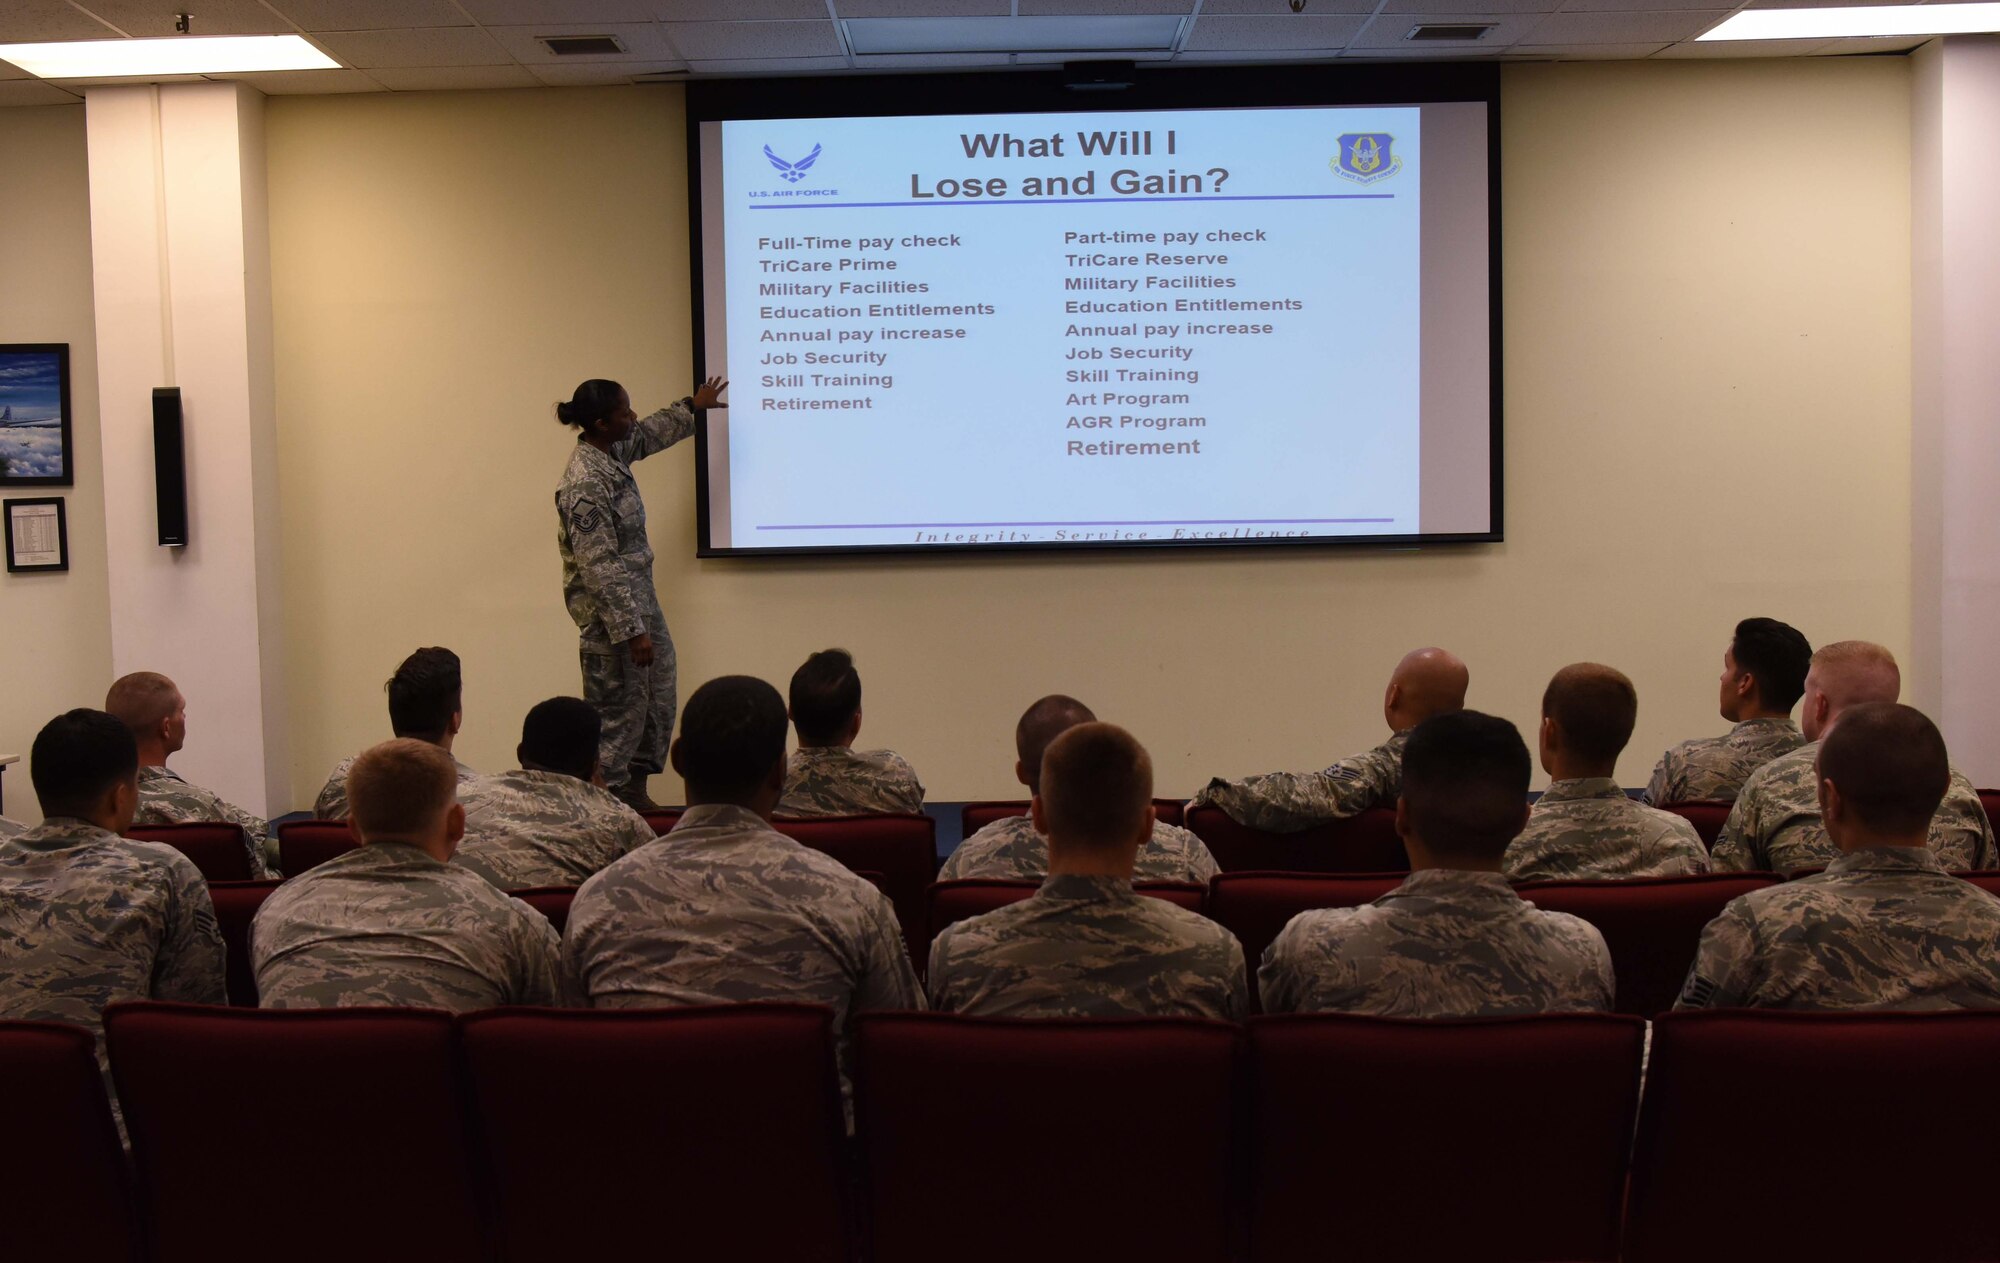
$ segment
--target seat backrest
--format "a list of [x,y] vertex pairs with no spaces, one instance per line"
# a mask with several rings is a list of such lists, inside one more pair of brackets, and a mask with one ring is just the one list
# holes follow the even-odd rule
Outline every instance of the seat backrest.
[[242,827],[226,822],[196,822],[188,823],[134,826],[126,832],[125,837],[166,845],[181,852],[191,860],[208,881],[242,881],[254,878],[249,863],[247,838]]
[[1526,883],[1517,888],[1522,897],[1542,908],[1573,914],[1595,925],[1607,942],[1616,975],[1616,1011],[1647,1018],[1673,1007],[1692,965],[1703,929],[1736,897],[1784,880],[1773,873],[1723,873],[1678,877],[1623,880]]
[[568,913],[576,893],[576,887],[539,887],[510,891],[511,896],[533,907],[544,916],[560,936],[566,927]]
[[2000,821],[2000,789],[1980,789],[1975,791],[1980,799],[1982,806],[1990,822]]
[[[995,1263],[1044,1258],[1214,1262],[1227,1256],[1238,1027],[1193,1019],[1012,1021],[939,1014],[862,1014],[857,1022],[854,1095],[875,1263]],[[1064,1136],[1077,1120],[1090,1120],[1087,1142],[1068,1143]]]
[[91,1033],[81,1028],[57,1023],[0,1021],[0,1119],[4,1119],[5,1142],[0,1144],[0,1189],[4,1189],[5,1211],[0,1214],[0,1257],[12,1260],[64,1260],[73,1263],[135,1263],[138,1243],[127,1164],[108,1104]]
[[253,919],[265,900],[282,883],[277,880],[210,882],[208,889],[225,947],[226,984],[230,1005],[257,1008],[258,996],[250,952],[250,930]]
[[[1030,800],[988,800],[968,803],[961,808],[961,838],[968,838],[980,830],[1000,820],[1027,815],[1030,809]],[[1157,820],[1166,824],[1178,826],[1184,824],[1185,802],[1178,799],[1153,799],[1153,805]]]
[[881,885],[894,906],[913,960],[920,961],[925,950],[924,927],[926,893],[938,870],[934,822],[928,815],[870,815],[804,819],[776,818],[772,827],[806,846],[828,854],[853,871],[880,873]]
[[843,1115],[835,1067],[831,1010],[817,1006],[748,1004],[671,1010],[582,1011],[502,1009],[461,1017],[460,1027],[504,1259],[523,1263],[637,1257],[646,1252],[682,1259],[777,1259],[841,1263],[848,1255]]
[[1957,875],[1991,894],[2000,896],[2000,871],[1990,870],[1961,872]]
[[278,826],[281,871],[288,877],[295,877],[311,868],[355,849],[360,846],[347,821],[310,820],[285,823]]
[[665,807],[657,810],[643,813],[643,817],[656,835],[662,836],[671,831],[685,811],[685,807]]
[[1243,948],[1253,1009],[1259,1007],[1256,974],[1266,949],[1294,916],[1311,909],[1359,906],[1380,897],[1400,885],[1406,874],[1396,873],[1344,876],[1307,873],[1267,872],[1223,872],[1212,880],[1205,913],[1234,934]]
[[1632,1177],[1623,1256],[1634,1263],[1662,1260],[1881,1259],[2000,1259],[2000,1217],[1993,1214],[1992,1191],[2000,1182],[2000,1097],[1976,1087],[2000,1060],[2000,1012],[1839,1013],[1726,1010],[1667,1014],[1656,1021]]
[[288,1261],[397,1257],[471,1263],[484,1253],[449,1014],[415,1009],[252,1010],[140,1002],[110,1006],[104,1016],[112,1067],[132,1144],[141,1210],[154,1263],[262,1257],[279,1242]]
[[1644,1024],[1635,1019],[1593,1014],[1439,1021],[1320,1014],[1257,1017],[1247,1026],[1251,1103],[1246,1142],[1251,1176],[1250,1258],[1260,1263],[1331,1258],[1612,1260],[1616,1255],[1626,1159],[1637,1109]]
[[1271,833],[1241,825],[1215,806],[1200,806],[1187,813],[1184,825],[1203,839],[1223,871],[1274,871],[1344,873],[1377,873],[1408,870],[1409,860],[1394,825],[1394,811],[1386,808],[1369,808],[1353,818],[1333,821],[1293,833]]
[[[1004,907],[1032,896],[1042,883],[1039,879],[960,879],[933,883],[927,892],[926,935],[926,960],[928,956],[928,945],[942,930],[959,921]],[[1139,893],[1166,900],[1195,913],[1204,912],[1207,888],[1197,883],[1154,881],[1139,881],[1133,886]]]
[[1666,805],[1661,809],[1683,817],[1693,825],[1705,847],[1712,848],[1733,807],[1733,802],[1714,800],[1694,800]]

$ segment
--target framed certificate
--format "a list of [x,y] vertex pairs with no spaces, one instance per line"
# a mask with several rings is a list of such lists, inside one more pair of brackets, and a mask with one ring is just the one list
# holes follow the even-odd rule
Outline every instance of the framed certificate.
[[0,503],[4,508],[6,563],[8,572],[37,572],[68,571],[65,501],[57,497],[6,499]]

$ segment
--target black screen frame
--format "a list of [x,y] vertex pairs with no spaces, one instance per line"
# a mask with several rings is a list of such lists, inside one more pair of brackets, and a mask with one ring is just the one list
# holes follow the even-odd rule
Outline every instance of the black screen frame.
[[1488,179],[1489,531],[1263,539],[921,544],[824,545],[760,548],[716,547],[711,537],[707,417],[698,413],[695,431],[697,558],[712,559],[874,555],[1088,552],[1095,554],[1187,549],[1272,549],[1412,551],[1433,547],[1504,542],[1500,74],[1497,65],[1438,63],[1396,65],[1141,68],[1130,87],[1114,91],[1077,91],[1066,87],[1062,70],[946,75],[924,74],[704,80],[687,83],[685,99],[691,313],[697,381],[707,378],[701,143],[702,124],[743,119],[938,115],[942,114],[1123,112],[1149,110],[1380,105],[1475,102],[1486,105]]

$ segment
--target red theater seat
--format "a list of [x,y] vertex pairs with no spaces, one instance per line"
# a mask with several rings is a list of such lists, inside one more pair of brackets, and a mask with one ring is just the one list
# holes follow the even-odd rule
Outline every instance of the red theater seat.
[[1991,894],[2000,896],[2000,871],[1986,870],[1978,871],[1961,872],[1956,874]]
[[1542,908],[1573,914],[1593,924],[1607,941],[1616,974],[1616,1010],[1645,1018],[1672,1008],[1694,959],[1702,930],[1733,898],[1783,881],[1774,873],[1727,873],[1631,880],[1524,883],[1517,888],[1522,897]]
[[453,1024],[446,1013],[411,1009],[250,1010],[141,1002],[110,1006],[104,1017],[113,1070],[129,1130],[152,1263],[194,1263],[281,1256],[289,1263],[340,1263],[389,1257],[471,1263],[484,1253],[460,1097]]
[[230,1005],[249,1008],[257,1008],[258,996],[250,952],[250,927],[264,900],[282,883],[276,880],[234,882],[211,882],[208,888],[225,946],[226,980]]
[[926,944],[922,938],[926,892],[938,870],[934,822],[928,815],[875,815],[805,819],[777,818],[773,827],[804,845],[828,854],[856,873],[870,872],[882,875],[879,884],[893,903],[914,962],[922,959]]
[[1732,809],[1734,803],[1726,801],[1699,800],[1676,803],[1660,808],[1683,817],[1693,825],[1705,846],[1712,848]]
[[753,1259],[843,1263],[849,1244],[842,1194],[844,1129],[829,1009],[814,1006],[734,1005],[673,1010],[581,1011],[501,1009],[460,1018],[464,1053],[479,1114],[503,1260],[527,1262],[660,1257],[694,1260]]
[[644,818],[656,835],[664,835],[671,831],[685,811],[684,807],[668,807],[655,811],[643,813]]
[[[1338,1015],[1255,1017],[1248,1026],[1249,1071],[1254,1088],[1248,1134],[1251,1167],[1250,1258],[1260,1263],[1332,1259],[1493,1260],[1614,1260],[1627,1157],[1637,1105],[1644,1023],[1628,1017],[1569,1015],[1431,1022]],[[1710,1199],[1728,1197],[1711,1186]]]
[[1185,826],[1202,838],[1223,871],[1279,871],[1313,873],[1378,873],[1408,870],[1408,857],[1394,828],[1394,812],[1386,808],[1371,808],[1350,819],[1334,821],[1293,833],[1271,833],[1238,824],[1217,807],[1200,806],[1187,813]]
[[[1009,1263],[1037,1259],[1219,1263],[1228,1257],[1233,1101],[1239,1030],[1228,1024],[1192,1020],[1014,1021],[931,1014],[862,1014],[857,1022],[854,1092],[875,1263]],[[1340,1225],[1330,1225],[1326,1250],[1336,1251]]]
[[1376,899],[1399,886],[1407,875],[1399,873],[1345,876],[1271,872],[1227,872],[1218,874],[1211,884],[1206,914],[1230,930],[1243,947],[1253,1010],[1259,1006],[1256,974],[1266,949],[1294,916],[1311,909],[1359,906]]
[[1632,1263],[1797,1260],[1964,1260],[2000,1258],[2000,1216],[1993,1212],[1993,1190],[2000,1185],[2000,1097],[1978,1087],[2000,1060],[2000,1012],[1890,1013],[1810,1013],[1726,1011],[1670,1013],[1656,1022],[1632,1178],[1623,1256]]
[[242,827],[226,822],[198,822],[190,823],[136,826],[126,832],[126,837],[165,845],[186,854],[208,881],[243,881],[252,879],[247,838]]
[[313,820],[286,823],[278,826],[279,837],[280,867],[286,877],[295,877],[316,866],[357,848],[359,843],[346,821],[329,821]]
[[128,1169],[107,1101],[91,1034],[82,1028],[55,1023],[0,1021],[0,1125],[5,1127],[0,1150],[0,1258],[22,1261],[60,1260],[64,1263],[131,1263],[139,1256]]
[[1981,789],[1976,791],[1990,823],[2000,819],[2000,789]]
[[[1029,898],[1042,885],[1038,879],[963,879],[933,883],[927,896],[926,944],[945,928],[959,921]],[[1134,883],[1134,889],[1143,894],[1164,899],[1197,914],[1203,912],[1208,888],[1196,883],[1144,881]]]
[[523,889],[509,892],[513,896],[542,913],[559,935],[564,932],[570,907],[576,893],[576,887],[540,887]]
[[[961,837],[969,837],[980,830],[1003,819],[1028,815],[1030,808],[1029,800],[992,800],[965,804],[961,810]],[[1185,802],[1177,799],[1153,799],[1157,819],[1163,823],[1179,826],[1184,822]]]

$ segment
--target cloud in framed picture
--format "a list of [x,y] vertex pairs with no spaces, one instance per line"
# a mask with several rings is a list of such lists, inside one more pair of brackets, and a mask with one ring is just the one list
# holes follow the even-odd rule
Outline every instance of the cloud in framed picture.
[[73,486],[74,480],[68,344],[0,344],[0,487]]

